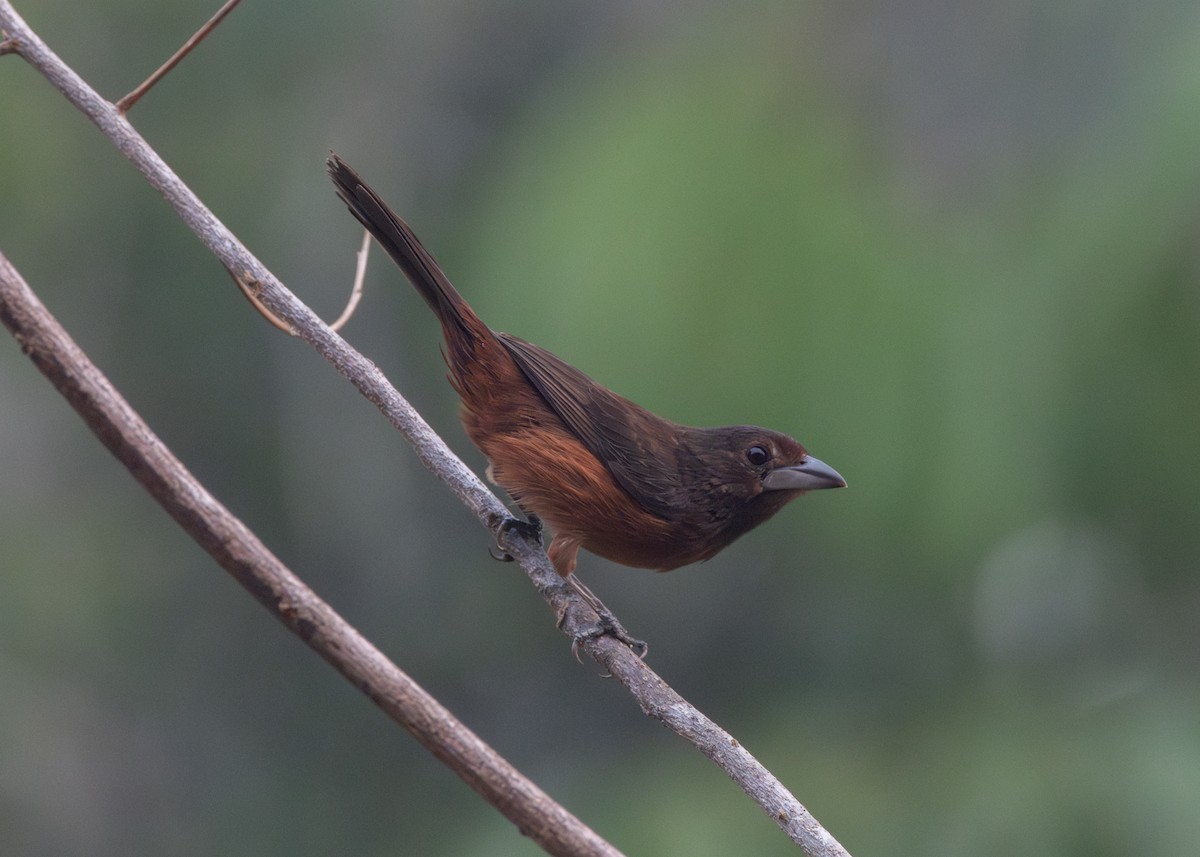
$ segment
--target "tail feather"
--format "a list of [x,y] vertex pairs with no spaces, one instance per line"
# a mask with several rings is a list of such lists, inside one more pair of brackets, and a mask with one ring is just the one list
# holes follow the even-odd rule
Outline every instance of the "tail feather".
[[465,332],[475,334],[487,329],[452,285],[434,258],[422,245],[408,225],[336,154],[331,154],[326,167],[339,195],[351,212],[370,232],[404,273],[422,297],[438,316],[444,328],[456,327]]

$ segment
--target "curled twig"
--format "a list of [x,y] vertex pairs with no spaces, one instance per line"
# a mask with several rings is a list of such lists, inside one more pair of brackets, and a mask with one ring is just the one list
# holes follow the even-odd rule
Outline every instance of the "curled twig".
[[[361,299],[371,238],[369,231],[364,230],[363,243],[356,255],[356,270],[350,296],[344,309],[337,319],[329,325],[330,330],[339,332],[352,317]],[[289,324],[277,316],[259,300],[258,296],[261,286],[248,272],[236,273],[231,271],[230,275],[239,289],[259,314],[275,327],[288,335],[297,336],[297,331]]]

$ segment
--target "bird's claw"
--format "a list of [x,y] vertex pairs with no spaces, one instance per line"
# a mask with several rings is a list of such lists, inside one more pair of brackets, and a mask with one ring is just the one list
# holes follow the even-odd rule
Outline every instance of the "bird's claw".
[[525,538],[531,538],[542,544],[543,523],[537,515],[530,513],[525,520],[515,517],[508,518],[501,524],[500,528],[502,535],[513,531]]
[[516,533],[528,539],[534,539],[541,545],[541,518],[530,512],[523,521],[518,517],[511,517],[500,525],[500,533]]
[[[499,526],[499,536],[501,541],[510,533],[514,532],[524,538],[532,538],[541,546],[542,540],[543,525],[540,518],[533,514],[528,514],[526,521],[515,517],[506,518]],[[511,562],[515,559],[508,553],[501,549],[498,553],[494,548],[489,548],[489,553],[495,560],[503,562]]]
[[589,640],[604,636],[611,636],[628,647],[638,658],[644,660],[648,653],[648,644],[644,641],[633,638],[618,624],[606,622],[603,616],[600,621],[576,633],[572,638],[571,651],[576,660],[582,664],[582,659],[579,653],[580,647]]
[[[588,604],[596,612],[598,620],[585,626],[572,635],[571,651],[576,660],[582,663],[579,652],[582,645],[590,640],[605,636],[610,636],[627,646],[640,659],[645,659],[648,653],[648,643],[632,637],[610,611],[600,605],[600,609],[596,609],[596,605]],[[558,621],[560,629],[567,618],[565,610]]]

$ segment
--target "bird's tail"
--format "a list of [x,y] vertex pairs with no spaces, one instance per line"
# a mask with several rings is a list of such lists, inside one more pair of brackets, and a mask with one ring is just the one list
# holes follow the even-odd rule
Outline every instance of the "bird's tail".
[[401,269],[442,323],[448,343],[453,347],[456,340],[461,340],[453,333],[466,333],[475,338],[488,329],[452,285],[434,258],[422,245],[408,225],[336,154],[331,154],[327,162],[327,168],[339,196],[347,205],[352,214],[365,226]]

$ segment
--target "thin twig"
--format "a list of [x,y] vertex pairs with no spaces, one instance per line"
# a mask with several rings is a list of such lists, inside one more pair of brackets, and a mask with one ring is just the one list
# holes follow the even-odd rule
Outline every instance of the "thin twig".
[[172,55],[169,59],[135,89],[116,102],[117,110],[122,114],[126,113],[154,86],[206,38],[217,25],[239,4],[242,0],[229,0]]
[[297,331],[284,321],[273,314],[258,298],[255,292],[246,281],[239,276],[230,272],[231,277],[245,298],[249,301],[251,305],[262,317],[279,330],[291,336],[297,336]]
[[[338,318],[328,326],[337,333],[351,319],[361,299],[371,238],[370,232],[364,229],[364,236],[362,246],[356,254],[356,269],[351,292],[346,306]],[[298,332],[287,323],[275,315],[260,301],[251,285],[239,276],[231,274],[237,287],[260,315],[276,328],[291,336],[297,336]]]
[[587,854],[619,857],[619,852],[515,769],[379,651],[281,563],[251,531],[203,487],[132,408],[40,302],[8,260],[0,252],[0,318],[30,358],[73,407],[114,456],[120,460],[157,502],[225,569],[272,614],[388,714],[550,854],[561,855]]
[[[165,198],[229,271],[245,282],[266,307],[296,330],[298,335],[322,354],[407,437],[421,459],[497,536],[508,514],[503,505],[450,450],[371,362],[350,347],[280,283],[192,193],[115,108],[101,98],[51,52],[14,12],[8,0],[0,0],[0,27],[22,40],[21,54],[98,127]],[[580,647],[624,683],[645,713],[662,721],[712,759],[811,857],[847,857],[846,852],[781,783],[729,735],[682,698],[625,646],[608,637],[586,639]],[[532,542],[509,536],[505,548],[518,559],[545,600],[562,618],[563,632],[573,637],[590,626],[596,617],[555,573],[542,548]]]
[[351,294],[347,304],[340,316],[329,326],[335,331],[340,331],[343,327],[352,317],[361,299],[363,292],[363,286],[371,242],[371,236],[369,230],[365,230],[362,245],[356,255],[356,269]]

